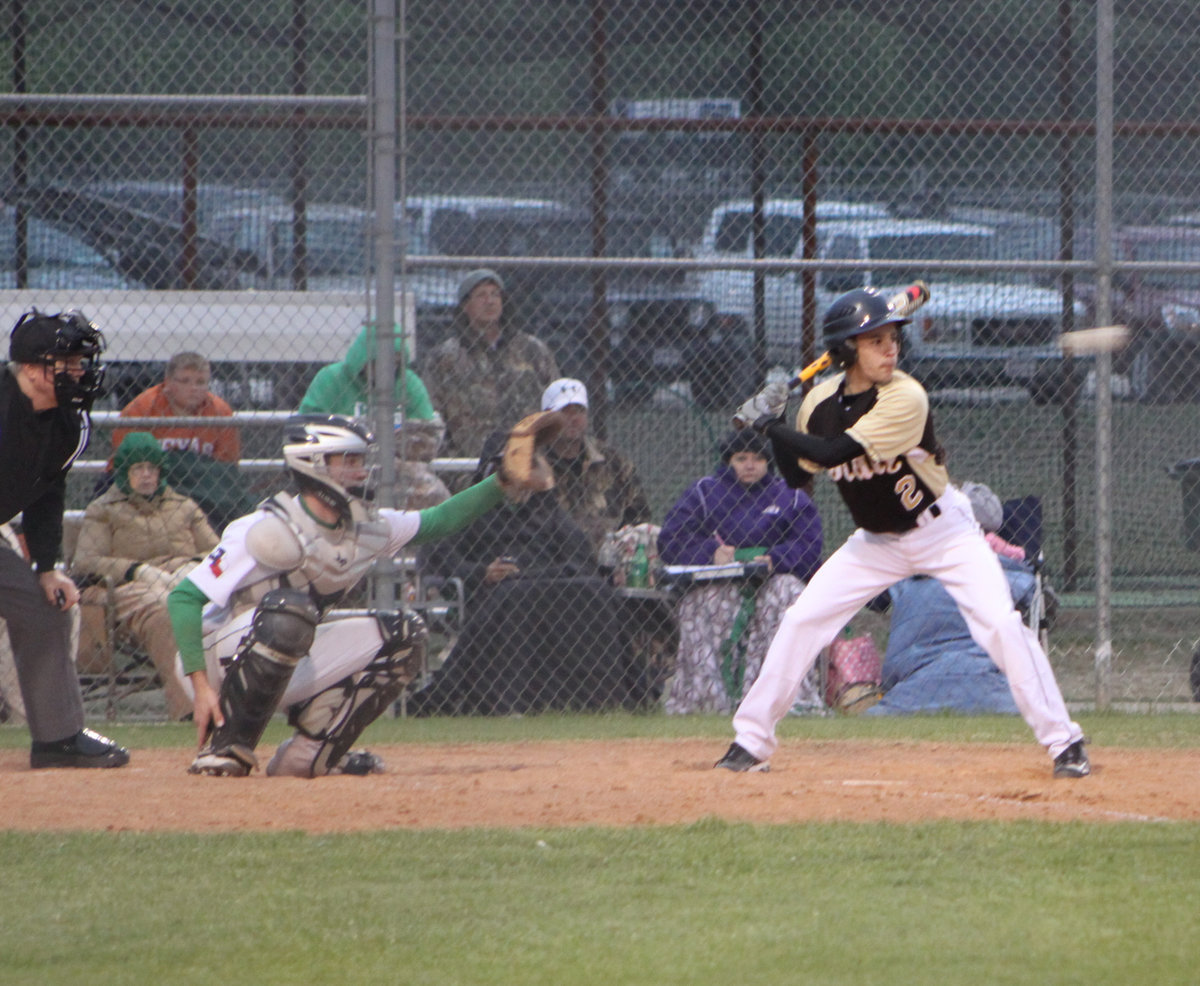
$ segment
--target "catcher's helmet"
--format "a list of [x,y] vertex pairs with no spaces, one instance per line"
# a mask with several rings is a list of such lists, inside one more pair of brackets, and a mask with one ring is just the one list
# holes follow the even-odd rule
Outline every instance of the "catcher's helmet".
[[20,363],[39,365],[54,369],[58,361],[74,357],[82,358],[82,374],[78,376],[60,366],[54,376],[55,392],[60,405],[89,411],[95,398],[101,394],[105,368],[99,361],[106,344],[103,334],[83,313],[75,310],[52,314],[40,312],[35,307],[20,317],[10,333],[9,361]]
[[[364,425],[343,416],[322,414],[299,414],[291,417],[285,422],[282,448],[285,464],[302,492],[310,492],[345,517],[349,518],[351,503],[355,500],[370,500],[373,494],[372,485],[375,470],[374,459],[377,445],[374,436]],[[331,454],[358,453],[366,457],[367,477],[362,486],[346,487],[330,475],[327,459]]]
[[824,316],[822,326],[825,347],[831,354],[835,362],[844,368],[852,365],[856,355],[854,347],[847,345],[848,340],[855,336],[889,324],[904,325],[912,320],[898,314],[893,310],[887,297],[873,287],[853,289],[842,295],[831,304]]

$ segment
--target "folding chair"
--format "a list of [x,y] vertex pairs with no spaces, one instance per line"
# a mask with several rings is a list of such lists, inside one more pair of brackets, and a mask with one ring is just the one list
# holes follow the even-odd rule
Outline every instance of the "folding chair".
[[[160,686],[156,670],[148,655],[117,630],[114,587],[108,579],[98,583],[104,593],[88,593],[89,598],[80,602],[80,628],[76,659],[78,677],[85,706],[98,702],[102,702],[106,720],[116,719],[124,701],[137,694],[156,691]],[[68,570],[72,561],[82,519],[80,515],[72,513],[64,517],[63,550]]]
[[1053,616],[1051,609],[1047,604],[1047,597],[1053,595],[1044,578],[1045,559],[1043,549],[1043,513],[1040,498],[1036,496],[1026,496],[1003,501],[1003,521],[997,533],[1003,539],[1024,549],[1035,578],[1035,590],[1025,615],[1027,624],[1038,636],[1043,649],[1048,649],[1048,635]]
[[409,687],[394,706],[394,713],[402,717],[407,714],[407,698],[411,693],[419,690],[429,683],[434,672],[445,660],[461,633],[466,621],[466,597],[464,581],[460,578],[439,575],[428,571],[429,563],[426,552],[419,551],[413,555],[398,558],[398,594],[404,608],[419,613],[423,618],[429,633],[428,647],[420,675]]

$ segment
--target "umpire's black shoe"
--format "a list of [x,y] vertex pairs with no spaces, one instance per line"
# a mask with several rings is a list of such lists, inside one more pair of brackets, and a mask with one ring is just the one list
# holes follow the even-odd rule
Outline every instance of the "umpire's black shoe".
[[714,769],[721,768],[737,772],[767,772],[770,768],[769,761],[759,760],[737,743],[735,741],[720,760],[714,765]]
[[30,763],[32,769],[64,767],[75,768],[101,768],[120,767],[126,765],[130,759],[128,749],[117,746],[114,742],[90,729],[84,728],[72,736],[58,741],[33,741],[31,749]]
[[1090,774],[1090,763],[1084,748],[1085,740],[1081,739],[1072,743],[1054,759],[1053,776],[1057,778],[1080,778]]

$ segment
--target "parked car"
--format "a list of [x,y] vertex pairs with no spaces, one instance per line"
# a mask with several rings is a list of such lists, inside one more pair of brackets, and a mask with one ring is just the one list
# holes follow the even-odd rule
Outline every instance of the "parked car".
[[[1062,358],[1056,341],[1062,330],[1062,299],[1058,291],[1038,286],[1030,275],[1019,273],[989,273],[985,262],[997,259],[996,230],[986,225],[913,219],[831,223],[821,228],[819,255],[825,259],[851,259],[865,262],[860,270],[822,272],[817,279],[818,307],[823,307],[844,291],[863,285],[905,285],[919,279],[928,282],[932,296],[906,329],[903,365],[931,387],[1018,384],[1028,387],[1036,398],[1050,368]],[[981,267],[958,270],[928,270],[925,261],[980,261]],[[875,260],[912,261],[909,268],[874,269],[868,265]]]
[[[607,337],[610,351],[609,378],[618,399],[640,399],[660,384],[687,381],[694,399],[708,407],[727,403],[752,384],[745,340],[713,337],[710,305],[689,293],[681,275],[649,269],[611,269],[606,272]],[[590,214],[554,200],[471,196],[413,196],[396,206],[410,219],[410,252],[415,255],[505,257],[591,258]],[[505,279],[513,321],[548,342],[565,374],[587,376],[592,365],[594,314],[593,271],[583,267],[508,267],[496,260]],[[424,351],[443,337],[457,306],[457,285],[463,269],[417,267],[408,275],[418,306],[418,349]],[[611,216],[606,232],[609,256],[651,256],[655,230],[641,217]]]
[[[717,267],[692,274],[688,279],[692,292],[712,306],[712,318],[707,333],[714,338],[745,340],[748,346],[752,336],[754,275],[752,271]],[[753,260],[753,203],[749,198],[719,202],[708,217],[700,241],[692,251],[694,258],[718,262]],[[804,212],[803,200],[772,197],[764,202],[764,259],[789,259],[801,255]],[[818,202],[817,220],[882,218],[889,215],[887,207],[879,203],[822,200]],[[788,339],[772,342],[768,331],[768,359],[775,364],[789,365],[797,359],[799,348]],[[779,291],[782,275],[768,274],[765,278],[766,292]]]
[[178,220],[66,186],[27,184],[6,186],[2,191],[8,204],[21,207],[28,218],[54,227],[57,231],[88,246],[128,283],[150,289],[226,290],[238,287],[241,276],[260,267],[255,255],[234,249],[208,237],[199,229],[190,241],[191,251],[185,250],[184,229]]
[[[753,203],[748,198],[723,202],[716,206],[708,220],[695,256],[703,258],[749,259],[753,257]],[[804,205],[802,200],[773,198],[765,201],[763,206],[765,242],[764,257],[789,258],[800,255]],[[890,211],[881,203],[819,200],[817,206],[817,221],[888,218]]]
[[[852,260],[862,262],[856,269],[820,271],[816,279],[816,309],[818,314],[843,292],[862,286],[902,286],[920,278],[930,284],[931,299],[907,329],[903,365],[932,387],[1020,383],[1035,391],[1046,374],[1045,366],[1060,359],[1056,338],[1061,330],[1061,300],[1058,292],[1038,286],[1029,275],[987,274],[986,263],[998,257],[995,229],[981,224],[875,216],[828,220],[818,211],[817,257],[827,260]],[[801,348],[802,280],[796,271],[768,274],[765,280],[766,338],[769,358],[789,367],[796,363]],[[705,294],[720,315],[743,321],[747,333],[752,319],[752,277],[750,272],[720,271],[705,279]],[[980,261],[978,269],[932,271],[922,264],[928,260]],[[871,262],[911,260],[911,268],[874,268]],[[799,243],[792,243],[790,257],[800,257]],[[846,202],[841,208],[871,208]]]
[[[374,268],[371,249],[373,215],[370,211],[346,205],[327,203],[309,203],[305,210],[304,266],[297,268],[294,251],[294,210],[288,205],[249,206],[214,214],[205,225],[206,234],[231,247],[253,253],[261,263],[261,273],[248,279],[245,286],[262,289],[291,290],[301,283],[309,291],[366,292]],[[297,281],[301,271],[304,280]]]
[[[1146,404],[1196,400],[1200,397],[1200,312],[1200,271],[1144,270],[1118,271],[1113,280],[1111,297],[1112,321],[1130,326],[1131,344],[1114,358],[1114,369],[1128,374],[1131,395]],[[1146,263],[1200,263],[1200,226],[1170,225],[1166,226],[1124,226],[1114,233],[1114,260]],[[1089,324],[1095,324],[1094,286],[1086,285],[1080,290],[1088,309]]]
[[[132,181],[106,180],[86,183],[78,190],[87,195],[98,197],[110,203],[153,215],[170,223],[182,223],[185,191],[182,182],[141,180]],[[203,230],[215,214],[241,209],[288,205],[287,200],[277,192],[262,187],[246,187],[220,183],[201,182],[195,188],[197,223]]]
[[[43,289],[91,290],[128,289],[136,285],[116,270],[110,259],[81,240],[37,218],[27,218],[27,255],[29,287]],[[0,205],[0,288],[11,289],[17,287],[16,210],[10,206]]]

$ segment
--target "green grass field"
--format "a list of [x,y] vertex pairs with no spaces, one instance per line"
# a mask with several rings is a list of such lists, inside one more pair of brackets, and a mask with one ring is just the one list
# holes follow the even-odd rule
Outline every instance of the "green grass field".
[[[296,984],[732,984],[1110,984],[1195,982],[1195,915],[1200,904],[1200,826],[1180,823],[1112,824],[963,823],[752,826],[709,820],[685,827],[486,830],[311,836],[294,832],[236,835],[0,833],[0,868],[7,891],[0,906],[0,981],[9,984]],[[675,736],[729,737],[727,718],[606,715],[454,720],[386,720],[368,730],[368,743]],[[899,737],[984,743],[1028,741],[1027,728],[1017,718],[940,716],[897,719],[787,719],[780,732],[787,738]],[[1081,716],[1096,745],[1200,747],[1200,716]],[[189,747],[189,726],[111,726],[109,733],[134,746]],[[29,738],[23,729],[2,727],[0,747],[23,749]],[[285,735],[276,721],[266,742]]]

